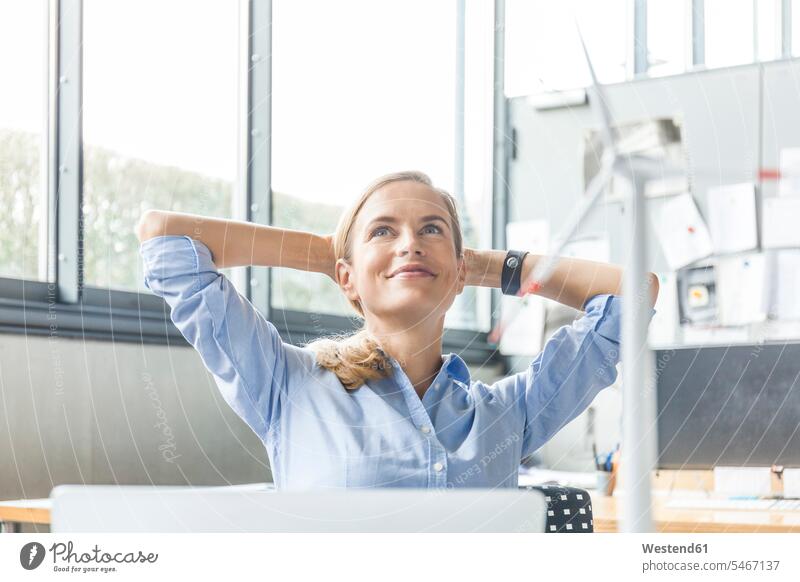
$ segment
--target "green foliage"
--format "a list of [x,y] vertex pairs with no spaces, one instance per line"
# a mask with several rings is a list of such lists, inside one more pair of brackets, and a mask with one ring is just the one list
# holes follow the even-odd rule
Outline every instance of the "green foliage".
[[4,239],[0,247],[0,276],[39,280],[38,267],[40,219],[44,213],[41,181],[39,136],[29,133],[0,129],[0,222],[0,227]]
[[[83,218],[84,238],[82,245],[86,286],[144,291],[135,227],[142,213],[148,209],[161,209],[220,217],[231,216],[234,183],[199,173],[127,157],[105,148],[87,145],[84,149]],[[4,212],[0,213],[0,227],[5,235],[0,251],[0,276],[37,279],[39,220],[44,213],[41,206],[46,198],[41,191],[41,136],[27,132],[0,130],[0,199]],[[275,306],[291,309],[346,313],[349,308],[336,285],[325,276],[286,269],[274,269]],[[340,206],[316,204],[281,193],[273,193],[274,225],[324,234],[333,232],[341,210]]]
[[[84,238],[82,242],[85,286],[148,292],[144,286],[135,228],[141,214],[147,209],[161,209],[219,217],[231,217],[234,183],[179,168],[126,157],[108,149],[86,145],[84,149],[83,218]],[[41,136],[25,132],[0,130],[0,198],[4,212],[0,213],[0,227],[5,235],[0,251],[0,276],[38,279],[39,227],[46,198],[41,189]],[[355,316],[354,312],[336,284],[323,275],[288,269],[273,269],[272,305],[278,308]],[[295,196],[273,192],[273,225],[322,234],[333,233],[342,211],[342,206],[310,202]],[[461,311],[474,311],[474,297],[467,290],[457,301]],[[466,244],[475,245],[468,231]]]

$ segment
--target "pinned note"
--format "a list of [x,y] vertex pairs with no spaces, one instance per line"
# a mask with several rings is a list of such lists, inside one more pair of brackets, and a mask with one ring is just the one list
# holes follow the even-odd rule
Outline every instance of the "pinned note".
[[709,188],[707,197],[708,225],[715,253],[719,254],[739,252],[754,249],[757,245],[755,187],[753,183],[736,184]]
[[651,345],[671,345],[677,342],[677,334],[679,323],[677,280],[676,274],[672,272],[657,273],[659,284],[659,291],[655,307],[655,313],[651,321],[648,332],[649,341]]
[[728,495],[771,496],[771,467],[715,467],[713,472],[714,478],[714,491],[719,494]]
[[800,468],[785,468],[783,472],[783,496],[789,498],[800,498]]
[[663,253],[671,269],[677,270],[712,254],[713,247],[709,231],[698,210],[693,197],[688,192],[665,200],[661,205],[650,204],[650,217],[661,244]]
[[[497,331],[499,352],[505,355],[530,356],[538,354],[542,349],[546,314],[544,298],[534,295],[528,295],[523,298],[513,297],[503,295],[501,299],[501,311],[500,324]],[[549,222],[545,220],[512,221],[506,225],[507,248],[524,249],[533,254],[543,255],[547,252],[549,237]]]
[[574,258],[599,262],[609,262],[610,258],[610,243],[607,237],[603,236],[595,236],[574,240],[566,244],[561,253],[561,257]]
[[767,198],[763,199],[762,228],[762,246],[767,249],[775,248],[800,247],[800,228],[798,228],[798,217],[800,217],[800,197],[796,198]]
[[764,255],[752,253],[747,255],[719,259],[715,269],[719,324],[725,326],[734,326],[765,321],[767,316],[767,295],[765,291],[767,284]]
[[522,298],[503,296],[501,304],[501,334],[499,339],[498,348],[501,354],[519,356],[536,356],[542,349],[546,310],[543,298],[532,295],[528,295]]
[[768,311],[771,318],[778,320],[800,320],[800,282],[800,250],[778,250],[769,252],[768,259],[768,277],[771,282],[768,301]]
[[780,169],[779,196],[784,197],[800,197],[800,148],[783,148],[780,153]]
[[708,286],[704,285],[691,285],[688,290],[688,300],[687,302],[689,307],[694,308],[707,307],[710,302],[710,295]]

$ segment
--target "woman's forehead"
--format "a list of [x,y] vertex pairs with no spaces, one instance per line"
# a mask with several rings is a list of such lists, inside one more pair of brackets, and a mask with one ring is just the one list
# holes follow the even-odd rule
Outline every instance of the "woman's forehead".
[[359,213],[358,221],[362,224],[367,224],[379,216],[395,216],[399,218],[413,218],[434,213],[439,214],[446,213],[447,211],[440,193],[425,184],[411,182],[398,182],[388,184],[373,193],[367,200]]

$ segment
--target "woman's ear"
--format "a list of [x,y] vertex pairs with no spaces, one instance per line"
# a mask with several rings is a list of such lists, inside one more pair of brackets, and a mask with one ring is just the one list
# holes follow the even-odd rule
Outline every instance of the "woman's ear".
[[462,293],[465,285],[467,269],[466,259],[463,255],[459,260],[459,266],[457,284],[458,284],[456,296]]
[[361,300],[354,286],[352,267],[345,259],[339,258],[335,265],[336,278],[340,287],[348,299],[355,301]]

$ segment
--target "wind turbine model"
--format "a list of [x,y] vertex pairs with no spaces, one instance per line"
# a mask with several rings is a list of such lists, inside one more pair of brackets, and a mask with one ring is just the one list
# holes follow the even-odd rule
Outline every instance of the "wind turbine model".
[[646,269],[646,237],[645,186],[648,179],[676,174],[680,171],[658,160],[635,154],[622,157],[616,144],[617,136],[603,91],[598,81],[582,36],[577,30],[591,77],[594,94],[588,100],[600,123],[600,132],[603,148],[600,170],[591,180],[575,213],[555,238],[548,254],[539,261],[530,276],[522,283],[519,295],[536,292],[551,275],[565,246],[575,234],[582,221],[592,209],[615,175],[629,181],[632,186],[626,206],[627,222],[626,233],[630,251],[624,273],[622,303],[623,424],[622,428],[621,467],[624,484],[621,532],[653,532],[650,492],[650,478],[655,456],[655,414],[652,352],[647,344],[647,333],[650,316],[650,290]]

